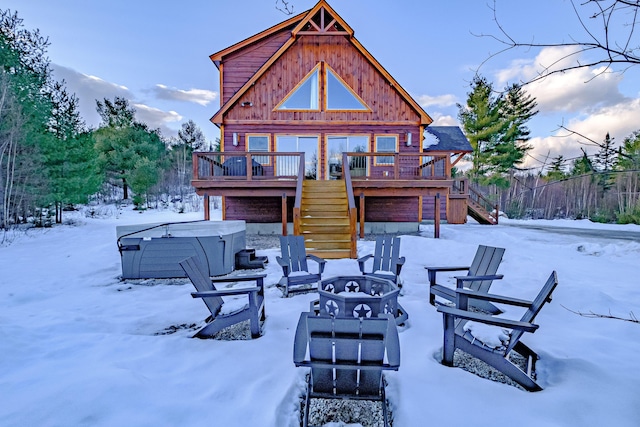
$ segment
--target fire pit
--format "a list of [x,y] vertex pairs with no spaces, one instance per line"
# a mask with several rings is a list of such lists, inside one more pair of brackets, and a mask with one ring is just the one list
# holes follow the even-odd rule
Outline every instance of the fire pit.
[[397,299],[399,291],[392,281],[385,279],[362,275],[364,276],[339,276],[322,280],[319,287],[319,313],[332,315],[336,317],[352,317],[361,318],[376,317],[381,313],[389,313],[394,315],[398,324],[403,323],[407,318],[406,312],[399,306]]

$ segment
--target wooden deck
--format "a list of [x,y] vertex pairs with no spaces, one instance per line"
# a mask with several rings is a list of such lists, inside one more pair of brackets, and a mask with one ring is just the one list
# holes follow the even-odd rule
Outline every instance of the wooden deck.
[[[467,192],[460,194],[460,186],[447,174],[450,170],[449,157],[445,155],[435,156],[426,154],[353,152],[344,154],[340,166],[317,165],[313,173],[320,176],[328,176],[332,180],[345,180],[351,183],[353,201],[356,207],[362,235],[365,221],[378,222],[419,222],[425,219],[444,218],[450,223],[465,223],[467,213]],[[315,178],[310,172],[304,170],[305,160],[304,153],[264,152],[249,152],[215,153],[193,153],[194,177],[192,183],[197,193],[206,197],[215,196],[225,196],[240,207],[228,209],[230,215],[245,215],[249,222],[283,222],[283,234],[286,234],[286,222],[294,222],[293,204],[300,189],[298,183]],[[352,166],[346,171],[340,167],[345,164]],[[260,199],[258,203],[247,198]],[[259,204],[258,208],[248,206]],[[262,216],[256,219],[250,216]]]

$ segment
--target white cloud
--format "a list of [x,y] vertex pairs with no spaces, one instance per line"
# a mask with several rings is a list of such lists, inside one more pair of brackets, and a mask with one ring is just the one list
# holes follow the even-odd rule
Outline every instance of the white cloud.
[[626,100],[615,105],[603,107],[589,114],[570,119],[564,126],[571,131],[584,135],[585,138],[572,134],[565,130],[558,130],[553,136],[533,138],[528,142],[535,147],[530,151],[531,157],[524,164],[529,167],[537,167],[541,165],[540,161],[549,160],[561,154],[566,158],[574,158],[582,155],[581,147],[590,155],[596,153],[599,148],[589,141],[589,139],[599,143],[603,141],[607,132],[614,139],[614,143],[617,148],[627,136],[640,128],[639,116],[640,118],[640,99]]
[[418,102],[423,108],[427,108],[432,106],[445,107],[455,106],[457,101],[455,95],[449,94],[444,95],[434,96],[425,95],[421,95],[417,97]]
[[[588,113],[604,106],[617,104],[624,100],[624,96],[620,92],[618,87],[623,78],[623,74],[607,72],[601,68],[581,68],[550,75],[526,86],[527,92],[536,97],[541,114],[559,111],[568,112],[581,112]],[[571,48],[545,48],[532,60],[521,60],[513,61],[508,68],[499,71],[496,75],[496,88],[502,88],[511,83],[517,83],[529,81],[539,76],[544,68],[549,66],[551,70],[572,66],[578,58],[569,56]]]
[[174,111],[166,111],[143,104],[139,103],[132,104],[136,111],[136,119],[141,122],[147,124],[152,129],[159,129],[163,135],[170,136],[176,135],[178,133],[169,127],[168,124],[181,121],[184,118],[180,114]]
[[431,116],[433,120],[432,126],[436,126],[461,126],[460,125],[457,119],[450,115],[444,115],[439,113],[435,113],[429,116]]
[[82,117],[89,126],[97,127],[101,120],[96,110],[96,99],[101,101],[105,98],[112,98],[119,96],[131,99],[133,95],[129,89],[125,86],[112,83],[104,80],[98,77],[84,74],[70,68],[62,66],[52,63],[53,75],[57,81],[65,80],[68,91],[75,94],[78,98],[79,102],[79,112]]
[[203,106],[207,106],[211,102],[216,100],[218,96],[218,92],[201,89],[194,89],[184,90],[175,88],[171,88],[161,84],[157,84],[151,91],[158,99],[178,101],[191,102],[196,103]]

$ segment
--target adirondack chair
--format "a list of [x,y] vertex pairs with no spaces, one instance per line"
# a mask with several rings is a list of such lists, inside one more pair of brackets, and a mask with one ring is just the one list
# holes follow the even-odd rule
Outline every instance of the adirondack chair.
[[[477,250],[471,266],[435,267],[427,267],[430,290],[429,302],[432,306],[436,304],[436,296],[443,298],[452,302],[455,301],[456,295],[454,289],[436,283],[436,276],[438,272],[444,272],[468,270],[467,276],[456,276],[456,289],[467,288],[482,293],[487,293],[493,281],[497,279],[502,279],[503,275],[496,273],[501,262],[505,249],[495,247],[480,245]],[[493,314],[500,313],[500,310],[494,305],[488,302],[475,299],[471,301],[471,306]]]
[[[525,332],[534,332],[539,326],[532,323],[544,304],[551,301],[551,295],[558,283],[557,275],[554,270],[539,293],[533,301],[528,301],[490,294],[484,294],[465,289],[456,289],[457,297],[456,308],[444,306],[439,306],[437,310],[443,313],[444,335],[443,355],[442,364],[453,367],[453,360],[455,349],[459,349],[485,362],[510,378],[528,391],[538,391],[543,390],[536,381],[535,364],[539,357],[533,350],[520,341],[522,336]],[[467,311],[470,297],[482,299],[489,301],[528,308],[519,321],[510,320],[480,313]],[[509,342],[495,348],[493,344],[488,344],[473,336],[472,329],[466,327],[470,321],[506,328],[511,331],[507,337]],[[526,366],[524,370],[512,362],[509,357],[512,352],[520,354],[526,360]]]
[[[399,276],[406,257],[399,257],[400,243],[400,238],[389,236],[377,236],[374,254],[368,254],[358,259],[359,268],[363,275],[369,275],[391,280],[399,287],[401,287]],[[369,272],[365,271],[367,261],[373,257],[373,263]]]
[[[246,320],[250,320],[250,329],[252,338],[258,338],[261,334],[261,326],[266,317],[264,298],[264,280],[265,274],[242,276],[228,276],[211,279],[195,257],[191,257],[184,260],[179,263],[198,292],[191,293],[193,298],[201,298],[212,314],[206,320],[207,324],[197,332],[194,337],[203,338],[210,338],[223,329]],[[241,308],[230,313],[222,314],[221,310],[224,303],[222,296],[247,295],[248,303]],[[245,288],[217,290],[214,283],[248,282],[255,281],[257,285]]]
[[400,363],[400,351],[398,333],[393,317],[389,314],[376,318],[335,318],[327,316],[317,316],[312,313],[301,313],[296,332],[293,353],[294,364],[298,367],[311,367],[307,382],[306,400],[303,427],[309,426],[309,408],[311,398],[372,400],[382,402],[384,425],[389,426],[383,377],[383,370],[398,370]]
[[[280,236],[281,251],[282,257],[275,257],[283,272],[283,276],[280,282],[284,287],[284,296],[288,297],[290,293],[308,291],[309,288],[302,285],[317,283],[321,280],[321,276],[325,268],[326,260],[314,255],[306,253],[303,236]],[[312,260],[318,264],[318,273],[310,273],[307,260]]]

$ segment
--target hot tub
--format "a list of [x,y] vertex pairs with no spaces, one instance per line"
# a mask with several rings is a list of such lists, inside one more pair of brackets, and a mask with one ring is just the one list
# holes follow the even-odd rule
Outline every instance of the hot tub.
[[116,230],[118,245],[121,255],[122,279],[167,278],[187,277],[178,263],[188,257],[196,256],[202,265],[207,268],[210,276],[216,276],[231,273],[235,267],[235,255],[246,248],[246,221],[236,220],[232,221],[202,221],[179,223],[160,223],[117,226]]

